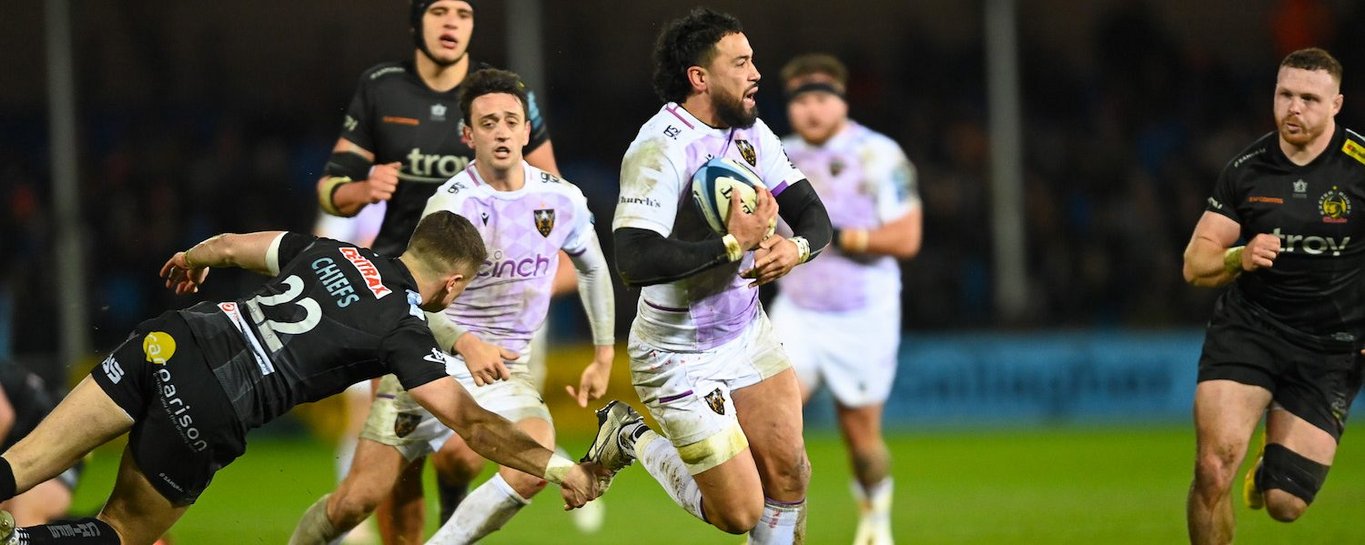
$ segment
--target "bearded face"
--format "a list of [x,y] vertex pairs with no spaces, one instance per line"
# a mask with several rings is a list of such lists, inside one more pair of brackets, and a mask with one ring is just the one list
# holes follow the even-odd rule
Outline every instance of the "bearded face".
[[1278,77],[1274,102],[1274,114],[1279,135],[1283,142],[1295,147],[1303,147],[1320,139],[1331,125],[1332,120],[1340,108],[1342,99],[1339,93],[1339,85],[1326,70],[1308,70],[1290,67],[1281,67]]
[[712,105],[718,119],[727,127],[751,128],[757,119],[757,111],[756,102],[752,99],[757,90],[757,84],[748,90],[741,94],[731,94],[723,92],[711,94],[712,98]]

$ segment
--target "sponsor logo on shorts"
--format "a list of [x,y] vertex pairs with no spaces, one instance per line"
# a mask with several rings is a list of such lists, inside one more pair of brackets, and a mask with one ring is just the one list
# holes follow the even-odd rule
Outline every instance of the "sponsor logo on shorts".
[[183,487],[170,478],[166,473],[162,472],[156,475],[165,483],[180,492],[184,492]]
[[164,332],[155,331],[149,333],[145,336],[142,344],[144,352],[146,356],[146,361],[159,365],[164,365],[174,354],[176,350],[176,343],[173,337]]
[[725,415],[725,402],[723,394],[719,387],[712,392],[708,394],[704,397],[705,401],[712,410],[719,415]]
[[112,354],[101,362],[101,366],[108,379],[114,384],[118,384],[125,374],[125,372]]
[[370,260],[364,257],[358,249],[353,247],[341,247],[340,251],[345,258],[355,266],[365,280],[367,288],[373,293],[376,299],[380,299],[392,292],[390,288],[383,285],[383,280],[380,273]]
[[173,383],[173,375],[168,367],[162,366],[155,371],[154,376],[157,380],[161,403],[173,425],[181,436],[185,445],[197,452],[203,452],[208,445],[201,432],[196,426],[193,414],[189,411],[191,407],[179,395],[178,387]]
[[415,431],[421,420],[421,416],[413,413],[397,413],[394,423],[394,433],[396,437],[401,438],[405,437]]

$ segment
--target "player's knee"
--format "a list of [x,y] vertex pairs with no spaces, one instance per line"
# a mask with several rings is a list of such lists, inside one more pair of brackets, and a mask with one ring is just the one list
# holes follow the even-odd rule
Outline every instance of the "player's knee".
[[431,458],[441,482],[447,485],[464,485],[470,482],[482,472],[486,460],[471,449],[462,448],[451,450],[443,449],[434,454]]
[[1288,523],[1296,520],[1308,509],[1308,503],[1300,498],[1282,490],[1270,490],[1265,492],[1264,496],[1267,513],[1275,520]]
[[769,472],[769,482],[764,484],[768,491],[769,495],[778,495],[785,497],[793,494],[804,496],[811,476],[811,464],[803,448],[789,457],[771,465]]
[[1238,461],[1236,456],[1231,449],[1217,449],[1209,452],[1201,452],[1196,461],[1195,476],[1195,487],[1202,490],[1226,492],[1231,489],[1235,477]]
[[747,501],[743,504],[723,509],[717,509],[717,513],[706,512],[707,519],[713,526],[722,531],[732,534],[744,534],[750,531],[758,524],[763,512],[763,501],[760,494],[755,501]]
[[1267,510],[1274,519],[1284,522],[1291,522],[1299,517],[1312,502],[1324,482],[1330,467],[1311,460],[1279,444],[1266,444],[1261,468],[1256,477],[1256,485],[1265,494]]

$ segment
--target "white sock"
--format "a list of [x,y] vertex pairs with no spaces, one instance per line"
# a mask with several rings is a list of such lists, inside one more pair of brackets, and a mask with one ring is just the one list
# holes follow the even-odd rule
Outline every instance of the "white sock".
[[805,501],[793,502],[779,502],[765,497],[764,510],[759,522],[749,533],[748,545],[796,545],[804,543]]
[[889,476],[867,489],[855,479],[852,483],[853,494],[858,503],[861,516],[889,522],[893,491],[893,479]]
[[299,521],[294,532],[289,541],[288,545],[323,545],[340,537],[344,533],[337,530],[326,514],[326,507],[330,494],[323,496],[308,508]]
[[461,545],[475,542],[500,529],[518,512],[531,501],[522,497],[504,480],[500,474],[495,475],[471,492],[460,504],[451,517],[426,543],[430,545]]
[[685,464],[672,444],[653,430],[643,432],[634,443],[633,447],[636,458],[640,461],[647,471],[665,490],[675,502],[689,513],[706,522],[702,509],[702,496],[700,490]]
[[851,484],[851,489],[859,507],[860,517],[858,525],[856,543],[890,543],[891,535],[891,508],[893,485],[892,477],[887,477],[868,489],[855,479]]

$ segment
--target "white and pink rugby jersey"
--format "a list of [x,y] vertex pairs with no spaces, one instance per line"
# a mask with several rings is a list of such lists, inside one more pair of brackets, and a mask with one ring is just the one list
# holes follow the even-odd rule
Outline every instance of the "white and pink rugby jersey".
[[[693,207],[689,178],[707,159],[727,156],[752,167],[775,196],[806,177],[785,156],[780,141],[761,119],[751,127],[717,129],[704,124],[676,103],[669,103],[644,124],[623,158],[618,202],[612,229],[643,228],[669,237],[695,241],[711,235],[703,221],[675,222],[682,207]],[[737,337],[758,313],[758,290],[747,285],[751,281],[739,277],[738,272],[752,267],[753,259],[751,252],[740,261],[719,266],[671,283],[643,287],[632,331],[643,340],[664,349],[682,351],[708,350]]]

